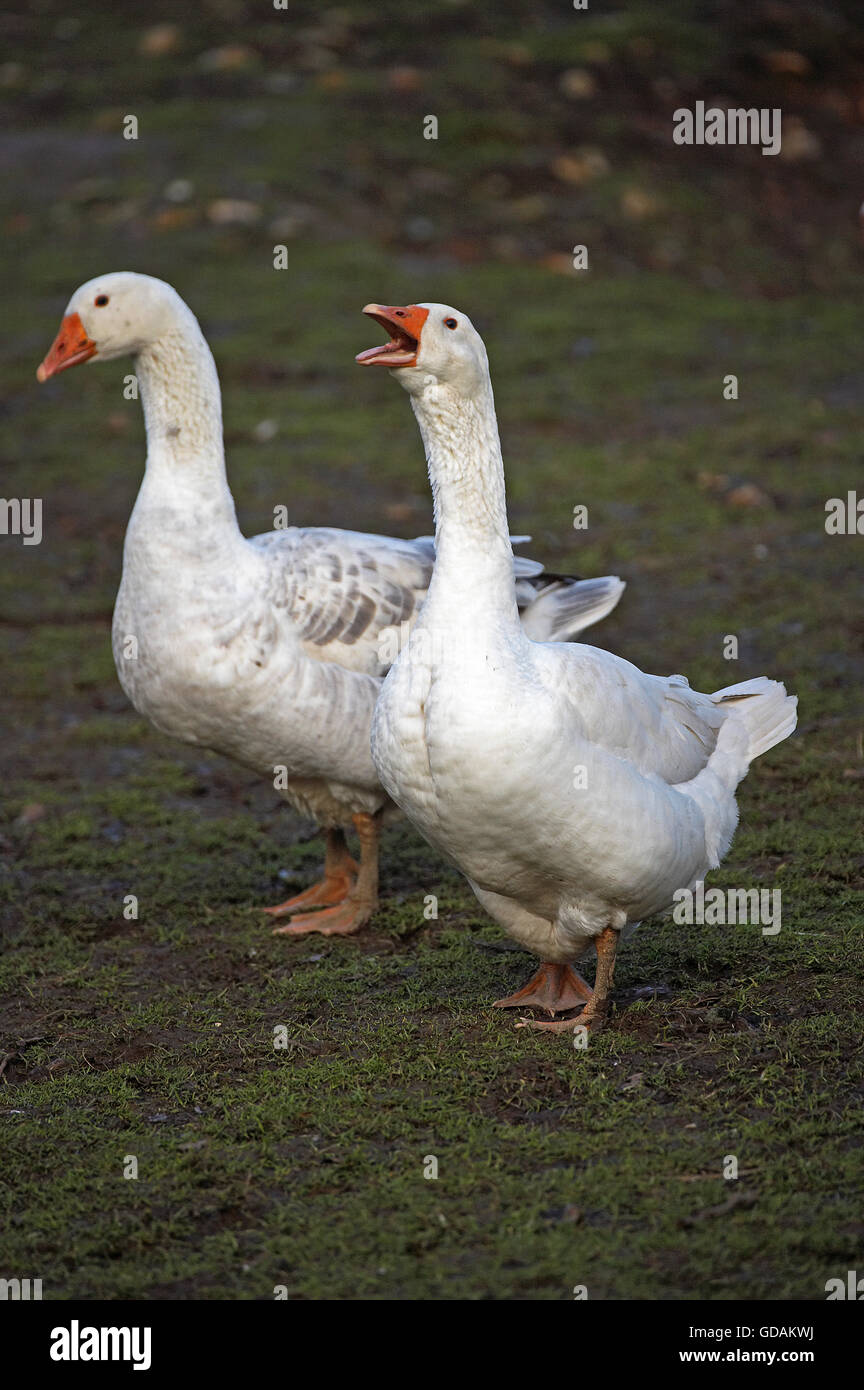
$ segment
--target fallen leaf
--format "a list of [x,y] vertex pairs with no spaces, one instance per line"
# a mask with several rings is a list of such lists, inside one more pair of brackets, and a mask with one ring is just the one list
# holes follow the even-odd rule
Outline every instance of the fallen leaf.
[[261,209],[259,205],[249,200],[239,199],[222,198],[213,200],[208,206],[207,211],[208,220],[217,225],[229,226],[234,225],[250,226],[258,222],[261,216]]
[[418,68],[406,65],[397,65],[390,69],[387,74],[388,85],[392,91],[401,94],[408,94],[420,90],[423,85],[423,74]]
[[801,121],[794,117],[788,117],[783,121],[780,158],[789,162],[796,162],[819,158],[822,153],[821,143],[817,136],[807,129]]
[[582,100],[589,99],[595,94],[597,85],[593,74],[585,68],[574,68],[564,72],[559,79],[559,86],[564,95],[573,100]]
[[207,50],[199,55],[197,62],[199,67],[205,71],[215,72],[222,71],[239,71],[250,67],[258,60],[255,52],[247,46],[239,44],[230,44]]
[[623,191],[620,201],[621,210],[624,216],[633,221],[638,221],[659,214],[662,209],[662,201],[655,195],[639,188],[630,188]]
[[182,32],[179,26],[173,23],[160,23],[146,30],[139,41],[138,52],[141,56],[152,57],[160,57],[169,55],[178,51],[181,46],[182,38]]
[[771,497],[754,483],[742,483],[725,494],[725,499],[730,505],[747,508],[761,507],[773,505]]
[[571,153],[561,155],[553,160],[550,167],[553,174],[563,182],[576,185],[581,185],[602,177],[610,172],[610,164],[604,153],[600,149],[586,147]]
[[768,70],[775,73],[802,76],[810,72],[811,66],[809,59],[804,55],[794,50],[775,50],[765,54],[764,63]]

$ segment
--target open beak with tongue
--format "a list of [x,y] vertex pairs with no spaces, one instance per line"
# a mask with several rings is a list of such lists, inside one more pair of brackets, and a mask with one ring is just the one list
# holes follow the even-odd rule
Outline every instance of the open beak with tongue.
[[41,383],[65,369],[88,360],[97,353],[96,343],[89,339],[77,312],[64,317],[55,340],[37,371],[37,379]]
[[389,368],[416,366],[422,329],[430,310],[416,305],[404,306],[385,306],[372,303],[365,306],[362,312],[377,321],[390,335],[388,342],[382,346],[368,349],[357,355],[355,360],[360,364],[383,365]]

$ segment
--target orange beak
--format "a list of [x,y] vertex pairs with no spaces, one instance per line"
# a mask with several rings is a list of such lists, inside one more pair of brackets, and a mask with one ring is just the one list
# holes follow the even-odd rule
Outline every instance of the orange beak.
[[389,341],[384,345],[366,350],[357,355],[355,360],[362,364],[379,364],[391,368],[416,366],[422,329],[429,313],[428,309],[416,305],[404,306],[384,306],[372,303],[365,306],[362,312],[376,321],[390,334]]
[[88,360],[97,353],[96,343],[89,339],[77,312],[64,317],[61,323],[60,329],[49,351],[37,370],[37,380],[41,383],[65,369]]

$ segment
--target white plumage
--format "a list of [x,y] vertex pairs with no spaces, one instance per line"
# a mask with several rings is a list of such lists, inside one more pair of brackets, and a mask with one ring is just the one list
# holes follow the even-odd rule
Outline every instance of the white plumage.
[[[272,910],[283,916],[306,907],[326,909],[296,918],[286,930],[356,931],[377,902],[377,824],[390,805],[372,763],[368,730],[382,679],[425,597],[434,561],[433,539],[402,540],[329,528],[290,528],[247,539],[240,532],[225,471],[220,390],[215,364],[194,315],[170,286],[150,277],[123,272],[102,276],[80,287],[69,302],[58,337],[38,373],[42,380],[77,362],[133,355],[147,431],[147,467],[126,534],[122,579],[114,613],[113,648],[121,685],[136,708],[166,734],[219,751],[271,781],[287,800],[328,829],[328,851],[323,882]],[[542,564],[521,558],[511,563],[510,587],[535,628],[576,632],[613,608],[624,586],[615,578],[581,582],[544,577]],[[342,830],[352,824],[361,837],[361,868],[348,855]]]
[[[507,931],[545,962],[532,983],[502,1005],[535,1004],[560,1013],[588,999],[580,1024],[602,1015],[611,982],[616,938],[622,929],[672,905],[675,890],[691,886],[726,854],[737,822],[735,791],[751,760],[790,734],[796,725],[796,703],[779,683],[759,677],[708,695],[693,691],[683,676],[649,676],[619,657],[593,647],[531,640],[513,602],[503,469],[485,347],[468,318],[449,306],[426,304],[399,310],[372,305],[365,310],[391,331],[391,343],[360,358],[385,365],[394,351],[402,355],[392,374],[408,392],[426,448],[436,514],[436,561],[429,594],[407,646],[385,680],[373,723],[373,756],[383,785],[423,834],[467,876],[479,900]],[[594,944],[599,956],[595,996],[568,966]]]

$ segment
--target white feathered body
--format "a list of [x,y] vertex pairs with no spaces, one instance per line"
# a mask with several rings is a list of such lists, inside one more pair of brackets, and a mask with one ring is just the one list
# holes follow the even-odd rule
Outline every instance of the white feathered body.
[[503,475],[488,371],[470,398],[418,370],[396,373],[408,385],[426,446],[438,520],[436,565],[430,592],[407,646],[385,680],[373,722],[372,753],[384,788],[431,843],[466,875],[480,901],[505,929],[546,962],[573,962],[608,925],[620,930],[670,906],[676,889],[691,887],[726,854],[738,819],[734,792],[751,759],[793,731],[796,703],[778,683],[759,678],[708,696],[691,690],[684,677],[655,678],[616,656],[590,646],[532,641],[525,633],[505,581],[509,559]]
[[[114,614],[113,647],[120,683],[136,709],[167,735],[220,752],[268,779],[287,800],[325,826],[346,825],[353,814],[391,809],[371,758],[369,730],[382,679],[425,597],[435,560],[433,539],[406,540],[329,528],[286,528],[246,540],[240,532],[224,468],[219,384],[213,359],[193,315],[175,293],[162,283],[129,274],[116,278],[145,305],[155,301],[160,327],[158,339],[138,345],[136,369],[147,424],[147,468],[127,531],[122,579]],[[614,608],[624,585],[614,577],[581,582],[544,576],[541,564],[521,557],[512,562],[510,583],[531,630],[549,634],[576,632]],[[85,305],[88,286],[77,292]]]
[[[209,554],[179,553],[179,537],[166,546],[164,532],[139,534],[133,517],[126,543],[124,573],[114,614],[113,647],[120,682],[134,706],[160,730],[183,741],[212,748],[267,778],[299,809],[326,824],[341,824],[354,812],[375,813],[386,801],[370,757],[368,729],[380,685],[380,676],[307,655],[286,602],[284,565],[277,550],[242,540],[228,554],[222,546]],[[130,633],[137,639],[128,658]]]
[[[424,636],[422,616],[408,647],[386,679],[373,722],[373,754],[383,785],[427,839],[468,877],[480,901],[503,926],[546,961],[573,961],[607,924],[621,929],[670,906],[676,889],[690,887],[720,862],[732,839],[738,816],[734,790],[749,762],[750,736],[740,705],[690,691],[679,679],[654,678],[594,647],[532,643],[520,637],[488,647],[448,641],[433,672],[425,655],[435,645]],[[773,696],[784,723],[789,714],[783,689],[766,680],[754,700]]]

